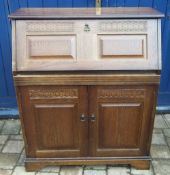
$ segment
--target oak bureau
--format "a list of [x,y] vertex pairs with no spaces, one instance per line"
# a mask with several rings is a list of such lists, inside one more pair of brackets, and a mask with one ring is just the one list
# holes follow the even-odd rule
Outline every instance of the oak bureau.
[[19,9],[14,13],[9,16],[12,22],[13,73],[16,89],[25,144],[26,155],[25,164],[27,171],[34,171],[46,166],[63,165],[88,165],[111,164],[128,164],[140,169],[148,169],[150,165],[150,150],[157,94],[160,80],[161,62],[161,18],[163,14],[151,8],[102,8],[100,14],[93,8],[43,8],[28,8],[26,9]]

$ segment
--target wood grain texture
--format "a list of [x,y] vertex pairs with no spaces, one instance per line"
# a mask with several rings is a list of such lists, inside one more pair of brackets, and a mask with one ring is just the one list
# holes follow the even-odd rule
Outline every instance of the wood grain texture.
[[[160,50],[160,20],[162,14],[152,9],[146,8],[119,8],[115,9],[111,8],[101,9],[101,15],[97,15],[95,9],[20,9],[10,18],[17,19],[16,27],[13,31],[16,36],[13,42],[16,46],[17,60],[14,74],[24,136],[26,152],[26,169],[29,171],[38,169],[48,165],[66,164],[71,165],[111,163],[126,163],[138,168],[145,169],[149,168],[151,138],[153,126],[157,91],[160,78],[159,71],[157,71],[160,67]],[[67,56],[78,57],[72,63],[62,60]],[[104,57],[116,56],[116,59],[101,59],[101,55]],[[86,70],[86,72],[81,71],[77,72],[69,72],[72,70]],[[62,58],[61,62],[57,60],[54,61],[54,57]],[[127,1],[125,5],[131,5],[131,1]],[[87,71],[89,70],[101,70],[99,72]],[[108,2],[104,1],[104,6],[108,6]],[[116,71],[102,71],[102,70],[120,70]],[[151,70],[145,72],[140,70]],[[136,59],[141,56],[143,59]],[[116,44],[121,45],[116,48]],[[65,72],[56,72],[60,70]],[[42,24],[40,19],[43,19]]]
[[[82,114],[87,114],[87,96],[86,92],[85,87],[80,87],[76,86],[72,87],[68,86],[52,86],[54,87],[46,86],[29,86],[25,87],[17,87],[18,99],[21,106],[20,108],[21,114],[23,127],[25,135],[26,152],[28,157],[65,157],[79,157],[86,156],[88,151],[87,138],[88,132],[87,125],[87,121],[83,122],[79,119]],[[46,95],[42,96],[41,91],[43,92],[46,91]],[[55,96],[50,94],[54,93]],[[34,94],[32,92],[34,89]]]
[[[16,21],[16,30],[13,39],[16,44],[16,61],[14,70],[21,71],[45,71],[68,70],[157,70],[161,68],[160,46],[161,34],[158,35],[158,31],[160,27],[160,24],[157,19],[143,20],[130,19],[128,20],[78,20],[80,21],[74,20],[44,20],[40,24],[40,20],[22,20]],[[13,59],[15,63],[15,58],[13,58]],[[15,28],[14,24],[13,28]]]
[[97,117],[94,122],[90,122],[90,133],[92,133],[89,138],[90,146],[90,154],[97,157],[104,156],[108,157],[113,155],[118,157],[131,155],[132,156],[136,156],[149,155],[149,152],[147,148],[150,136],[147,134],[150,130],[149,124],[152,119],[151,111],[155,110],[151,99],[154,99],[155,93],[157,92],[157,88],[149,86],[125,86],[127,87],[119,86],[93,86],[90,90],[90,113]]
[[108,19],[111,18],[159,18],[164,16],[164,15],[157,11],[151,8],[142,8],[138,7],[140,8],[102,8],[101,11],[101,15],[97,15],[96,13],[96,9],[94,8],[46,8],[37,8],[31,9],[33,8],[21,9],[17,10],[16,12],[9,15],[10,18],[13,19],[70,19],[68,18],[75,19],[87,19],[92,18],[90,19],[99,18],[97,19],[104,18]]
[[160,75],[156,73],[132,73],[128,72],[124,73],[105,73],[99,72],[97,73],[75,73],[69,74],[71,73],[62,74],[64,73],[58,74],[31,74],[18,74],[14,76],[15,82],[15,84],[20,86],[33,85],[77,85],[126,85],[131,84],[135,85],[135,84],[139,85],[150,84],[159,84],[160,80]]
[[76,58],[76,37],[74,36],[34,36],[29,36],[27,42],[28,40],[28,49],[27,47],[28,53],[28,57],[34,59],[58,59],[62,60],[71,59],[75,60]]
[[[97,86],[97,76],[93,86],[84,85],[80,87],[72,78],[67,75],[67,78],[76,84],[70,86],[63,81],[63,85],[55,85],[49,82],[45,85],[29,85],[29,80],[37,82],[38,79],[33,79],[30,77],[26,79],[23,75],[19,77],[28,83],[24,85],[20,84],[16,86],[20,108],[21,118],[26,147],[26,169],[29,171],[37,170],[48,165],[82,165],[112,164],[129,164],[137,168],[145,169],[149,168],[149,154],[154,117],[157,90],[158,86],[158,80],[159,76],[154,74],[152,75],[147,74],[143,75],[132,74],[128,76],[126,74],[122,75],[114,74],[111,81],[117,81],[117,84],[110,86],[108,79],[107,73],[101,80],[107,82]],[[130,83],[121,84],[123,80],[128,81],[136,81],[136,85]],[[82,114],[86,116],[85,120],[80,119]],[[140,85],[146,80],[149,82],[145,85]],[[86,79],[90,79],[92,75],[86,75]],[[96,118],[92,120],[93,113]],[[153,78],[157,82],[153,84]],[[73,77],[79,78],[75,74]],[[54,81],[54,75],[52,75]]]
[[123,35],[113,36],[107,35],[109,36],[101,36],[100,38],[101,52],[101,56],[104,58],[125,58],[134,57],[138,58],[147,59],[146,56],[146,36],[129,36]]
[[137,159],[131,159],[123,158],[125,159],[117,158],[110,158],[97,159],[99,158],[88,159],[84,158],[86,159],[65,159],[52,159],[54,160],[48,159],[40,159],[42,160],[34,159],[26,159],[25,166],[27,171],[35,171],[39,170],[48,166],[66,165],[87,165],[105,165],[103,164],[110,165],[122,165],[127,164],[125,165],[130,165],[135,168],[143,170],[142,169],[146,170],[150,169],[150,158],[141,159],[135,158]]

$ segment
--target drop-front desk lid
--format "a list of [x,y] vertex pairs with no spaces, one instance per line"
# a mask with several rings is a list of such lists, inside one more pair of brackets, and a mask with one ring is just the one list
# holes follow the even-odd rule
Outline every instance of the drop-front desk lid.
[[29,8],[27,9],[19,9],[9,17],[13,19],[12,25],[13,31],[13,70],[20,71],[43,71],[76,70],[161,70],[161,23],[160,18],[164,15],[159,12],[151,8],[104,8],[100,9],[90,8],[47,8],[49,9],[43,8]]
[[164,16],[163,14],[156,10],[151,8],[143,7],[139,7],[137,8],[133,7],[129,8],[121,7],[119,8],[103,8],[99,9],[93,8],[25,8],[19,9],[14,13],[13,13],[8,16],[12,19],[71,19],[104,19],[109,18],[107,19],[127,18],[160,18]]

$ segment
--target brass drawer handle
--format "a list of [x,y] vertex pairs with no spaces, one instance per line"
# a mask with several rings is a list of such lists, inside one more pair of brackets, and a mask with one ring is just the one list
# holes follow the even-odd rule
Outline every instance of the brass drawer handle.
[[90,121],[95,122],[96,118],[94,114],[93,114],[89,117],[90,119]]
[[90,28],[88,24],[85,24],[84,29],[85,32],[89,32],[90,30]]
[[93,121],[91,122],[95,122],[96,118],[94,114],[93,113],[90,117],[86,116],[84,115],[86,114],[82,114],[80,117],[80,121],[84,122],[88,120]]
[[82,121],[83,122],[88,120],[88,117],[85,116],[85,114],[82,114],[80,117],[80,121]]

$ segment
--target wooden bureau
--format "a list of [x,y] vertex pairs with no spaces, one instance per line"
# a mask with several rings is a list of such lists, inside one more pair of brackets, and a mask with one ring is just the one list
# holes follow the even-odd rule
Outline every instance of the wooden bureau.
[[91,8],[87,9],[82,8],[62,9],[31,9],[20,9],[9,16],[12,20],[13,67],[13,71],[24,138],[25,142],[26,158],[25,163],[27,171],[34,171],[46,166],[61,165],[82,165],[115,164],[129,164],[137,168],[144,169],[148,169],[150,164],[150,149],[155,111],[157,92],[160,80],[161,60],[161,20],[162,14],[155,10],[150,8],[105,8],[101,9],[101,14],[96,13],[96,9]]

